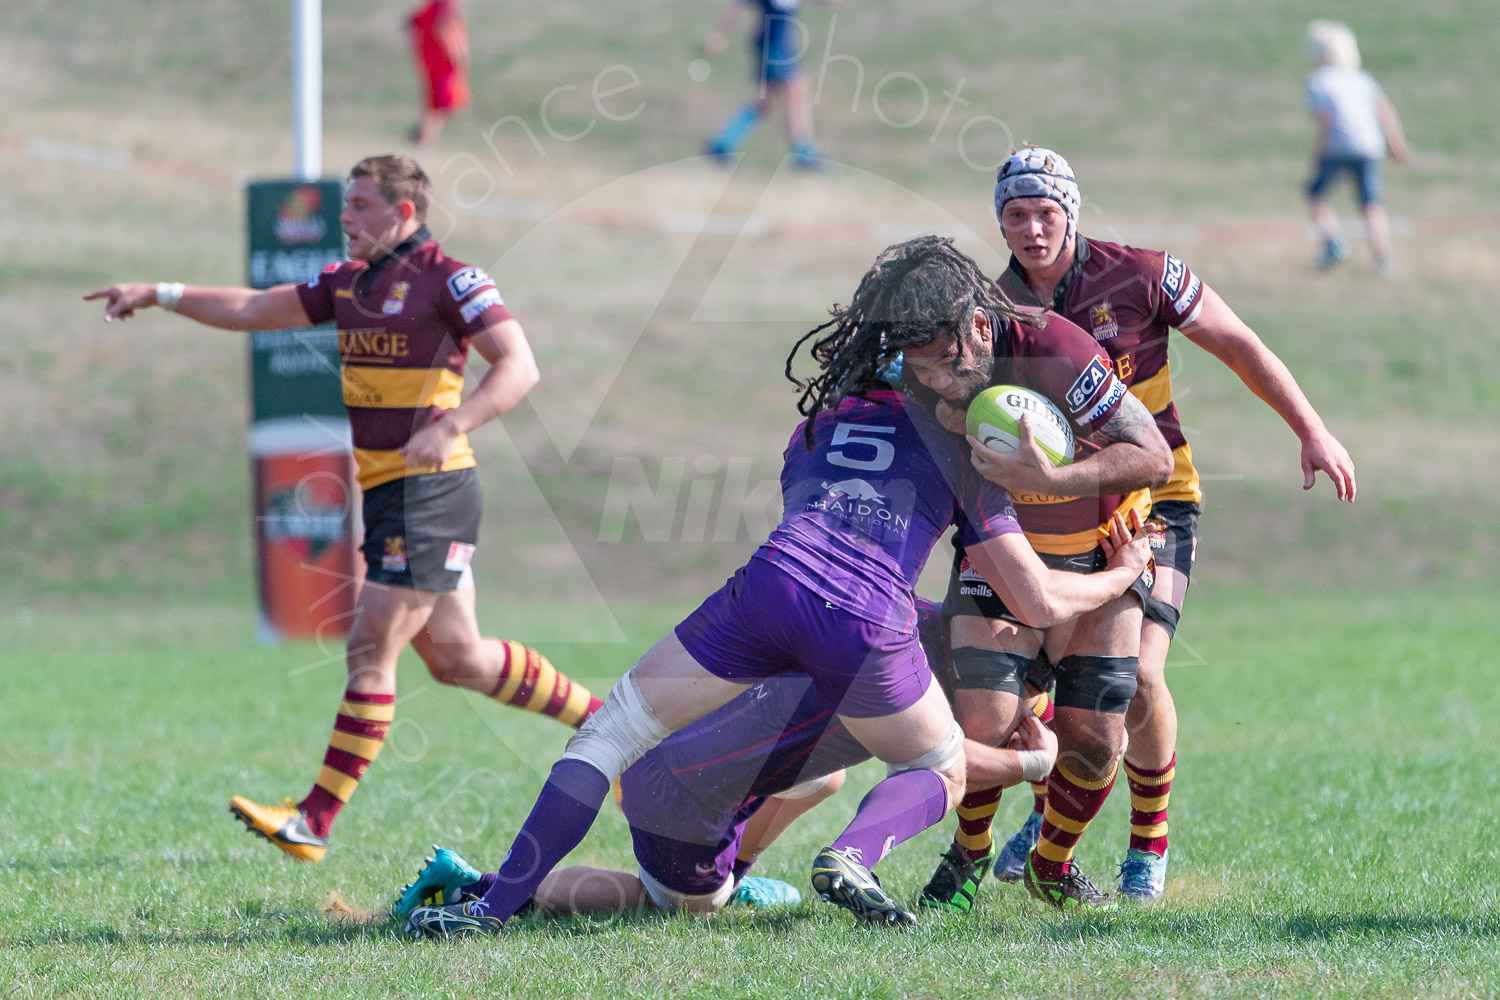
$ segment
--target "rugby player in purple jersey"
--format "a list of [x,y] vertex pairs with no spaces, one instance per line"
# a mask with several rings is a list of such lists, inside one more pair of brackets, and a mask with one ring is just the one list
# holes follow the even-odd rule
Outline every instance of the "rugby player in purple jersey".
[[812,885],[824,898],[873,923],[912,923],[915,918],[882,889],[870,870],[895,846],[942,819],[965,788],[964,738],[917,640],[913,587],[933,545],[960,512],[969,553],[994,588],[1035,625],[1050,625],[1099,606],[1122,594],[1145,569],[1148,544],[1116,517],[1112,536],[1117,548],[1103,571],[1086,576],[1048,570],[1024,538],[1006,492],[977,475],[962,441],[942,430],[927,412],[884,386],[878,358],[854,371],[846,368],[840,348],[915,329],[969,324],[979,301],[1008,315],[1012,307],[972,272],[954,273],[951,258],[930,254],[931,237],[887,248],[864,277],[850,306],[797,342],[787,367],[810,338],[822,373],[804,382],[799,408],[808,418],[791,437],[783,462],[783,519],[744,567],[629,670],[558,761],[483,898],[412,911],[407,927],[426,936],[498,931],[533,895],[543,879],[587,834],[614,778],[661,741],[758,683],[801,672],[856,741],[888,765],[888,776],[864,797],[851,824],[813,860]]
[[[670,912],[708,913],[735,902],[758,907],[800,902],[795,888],[777,880],[745,876],[761,852],[797,818],[837,792],[844,780],[844,769],[869,759],[870,753],[853,737],[805,674],[786,674],[759,683],[724,706],[669,736],[621,775],[621,807],[629,823],[638,867],[637,873],[580,866],[556,870],[542,880],[531,900],[533,910],[546,916],[654,909]],[[450,850],[438,847],[415,881],[404,888],[391,915],[403,922],[413,908],[486,893],[496,876],[480,874]],[[1056,738],[1033,717],[1027,717],[1017,748],[1001,750],[966,743],[971,773],[982,756],[991,778],[1004,785],[1017,784],[1030,772],[1049,770],[1056,753]],[[922,649],[935,669],[946,660],[947,641],[940,605],[917,598]]]

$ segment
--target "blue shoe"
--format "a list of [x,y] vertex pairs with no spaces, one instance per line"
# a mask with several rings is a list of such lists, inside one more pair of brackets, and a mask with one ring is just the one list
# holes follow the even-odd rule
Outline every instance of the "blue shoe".
[[1349,246],[1341,239],[1329,239],[1324,242],[1324,247],[1318,262],[1319,270],[1327,270],[1348,259],[1350,255]]
[[857,857],[859,852],[829,847],[819,853],[813,863],[811,883],[823,900],[850,911],[859,920],[866,923],[909,927],[917,924],[915,916],[903,908],[883,890],[877,877],[866,868]]
[[1004,845],[997,856],[993,873],[1000,882],[1015,883],[1022,879],[1028,859],[1038,840],[1041,823],[1041,814],[1032,811],[1028,816],[1022,827]]
[[418,906],[439,906],[460,901],[464,888],[480,881],[480,874],[454,851],[434,845],[434,856],[428,859],[414,881],[403,887],[391,911],[392,919],[403,922]]
[[1169,848],[1160,857],[1154,853],[1130,849],[1119,868],[1119,888],[1118,895],[1120,899],[1143,902],[1162,899],[1168,862]]
[[797,143],[792,150],[792,158],[794,167],[812,172],[824,172],[830,170],[833,165],[820,154],[815,146],[810,143]]
[[768,878],[754,876],[742,878],[726,905],[756,908],[765,908],[783,906],[795,906],[801,904],[801,895],[797,889],[784,881]]

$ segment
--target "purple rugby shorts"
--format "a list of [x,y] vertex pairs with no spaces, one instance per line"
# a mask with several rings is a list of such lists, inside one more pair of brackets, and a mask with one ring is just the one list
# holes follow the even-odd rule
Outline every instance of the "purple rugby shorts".
[[807,672],[823,697],[844,717],[875,718],[895,714],[918,702],[934,678],[916,634],[901,634],[840,609],[763,559],[753,559],[676,628],[675,633],[691,656],[708,671],[730,681],[752,684],[784,672]]

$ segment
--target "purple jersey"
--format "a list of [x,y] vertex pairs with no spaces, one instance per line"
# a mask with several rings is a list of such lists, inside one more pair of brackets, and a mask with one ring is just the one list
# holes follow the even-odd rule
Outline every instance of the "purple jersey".
[[847,398],[837,409],[817,414],[812,448],[806,442],[803,424],[794,434],[785,454],[782,482],[784,513],[780,524],[754,556],[771,563],[830,604],[880,626],[907,634],[915,621],[912,590],[934,543],[962,512],[963,540],[967,546],[1021,530],[1008,494],[979,475],[969,463],[965,441],[944,431],[932,416],[902,394],[877,391],[869,399]]
[[621,779],[622,807],[632,827],[687,843],[714,844],[726,837],[742,812],[748,817],[764,798],[870,758],[870,754],[841,724],[835,711],[805,674],[786,674],[755,685],[718,710],[670,736],[625,772]]

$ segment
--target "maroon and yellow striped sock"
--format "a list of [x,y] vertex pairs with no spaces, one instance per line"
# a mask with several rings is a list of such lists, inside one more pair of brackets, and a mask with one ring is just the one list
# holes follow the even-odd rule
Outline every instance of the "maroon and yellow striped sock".
[[501,641],[505,651],[505,661],[500,678],[489,697],[502,703],[554,718],[577,729],[603,704],[587,688],[574,682],[556,669],[545,656],[535,650],[513,641]]
[[[1034,704],[1032,710],[1037,717],[1048,729],[1052,729],[1052,722],[1055,715],[1053,702],[1048,692],[1041,692]],[[1043,781],[1030,783],[1034,798],[1034,814],[1043,814],[1046,802],[1047,782]]]
[[1130,792],[1131,802],[1129,848],[1149,852],[1165,857],[1168,845],[1168,805],[1171,784],[1175,774],[1175,753],[1165,768],[1154,770],[1137,768],[1125,760],[1124,767]]
[[1083,832],[1102,807],[1114,783],[1118,770],[1118,760],[1113,760],[1105,777],[1091,781],[1073,773],[1066,762],[1060,760],[1049,776],[1047,797],[1039,839],[1032,857],[1032,864],[1039,878],[1048,881],[1058,880],[1070,862],[1076,845]]
[[992,824],[1003,789],[998,787],[965,793],[957,808],[958,826],[954,839],[956,844],[968,852],[971,857],[979,857],[989,853],[993,845]]
[[316,836],[326,836],[337,814],[348,801],[370,765],[379,754],[394,715],[395,694],[371,694],[346,691],[338,712],[321,771],[311,792],[299,805],[306,817],[309,828]]

